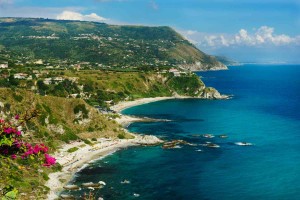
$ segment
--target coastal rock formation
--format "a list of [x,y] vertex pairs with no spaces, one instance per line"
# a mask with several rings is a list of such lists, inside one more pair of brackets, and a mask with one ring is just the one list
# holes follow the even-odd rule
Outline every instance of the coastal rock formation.
[[163,143],[163,141],[157,137],[152,135],[136,135],[135,142],[134,142],[135,144],[144,145],[156,145],[162,143]]
[[53,133],[64,134],[65,132],[65,131],[62,125],[58,125],[50,124],[48,126],[47,124],[47,129],[50,131],[55,132]]
[[205,89],[201,91],[198,97],[200,98],[207,99],[229,99],[229,96],[227,95],[222,95],[214,88],[210,87],[206,87]]
[[213,56],[207,56],[209,61],[207,62],[197,62],[193,64],[190,64],[180,65],[180,68],[187,70],[194,71],[206,71],[211,70],[209,71],[224,70],[228,70],[227,66],[218,61],[217,62]]

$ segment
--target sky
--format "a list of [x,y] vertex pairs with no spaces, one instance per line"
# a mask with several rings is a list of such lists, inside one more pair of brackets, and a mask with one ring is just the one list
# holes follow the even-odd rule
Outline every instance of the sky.
[[242,62],[279,63],[283,62],[288,63],[300,63],[300,0],[0,0],[0,17],[33,17],[104,22],[110,24],[131,25],[133,24],[151,26],[170,26],[179,32],[188,39],[200,49],[206,53],[214,55],[225,56],[231,59]]

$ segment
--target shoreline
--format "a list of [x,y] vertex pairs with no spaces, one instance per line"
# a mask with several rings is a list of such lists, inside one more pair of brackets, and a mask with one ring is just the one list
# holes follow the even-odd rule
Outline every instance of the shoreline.
[[170,97],[157,97],[143,98],[132,101],[125,101],[119,102],[119,103],[115,105],[110,107],[111,109],[120,114],[122,110],[123,111],[125,109],[136,106],[141,105],[158,101],[160,101],[172,99],[176,99],[193,98],[191,97],[176,96],[172,96]]
[[[73,178],[74,174],[80,170],[88,164],[96,160],[102,159],[111,154],[119,150],[127,148],[132,146],[149,145],[156,145],[164,142],[157,137],[152,135],[141,135],[129,133],[136,137],[133,139],[115,139],[97,138],[97,142],[93,145],[89,145],[84,143],[83,141],[66,144],[58,150],[57,150],[53,156],[57,159],[57,161],[62,167],[62,171],[49,174],[49,179],[44,185],[50,188],[50,190],[47,195],[47,200],[54,200],[59,198],[59,193],[63,191],[63,187]],[[111,107],[111,109],[117,112],[120,116],[120,118],[116,118],[115,121],[124,127],[128,126],[131,123],[139,121],[159,121],[165,119],[160,119],[142,118],[126,115],[122,115],[121,111],[127,108],[154,102],[172,99],[204,99],[204,98],[184,96],[178,96],[166,97],[161,97],[145,98],[139,99],[132,101],[124,101],[117,104]],[[69,154],[68,150],[73,147],[77,147],[79,149],[76,151]]]
[[[165,97],[157,97],[143,98],[132,101],[124,101],[120,102],[117,104],[110,107],[110,109],[116,112],[120,115],[119,118],[114,119],[118,122],[118,123],[124,127],[126,127],[132,123],[135,122],[142,122],[161,121],[167,121],[164,119],[158,119],[144,118],[133,116],[127,115],[123,115],[121,112],[126,109],[132,107],[155,102],[160,101],[175,99],[200,99],[204,100],[210,98],[195,97],[185,96],[175,95],[177,96]],[[220,95],[219,101],[220,100],[227,100],[231,98],[233,96],[229,95]]]
[[[49,179],[44,186],[51,188],[47,196],[47,200],[54,200],[59,198],[59,192],[63,191],[63,187],[72,179],[75,173],[79,171],[89,163],[93,162],[96,160],[102,159],[107,156],[119,150],[133,146],[146,145],[156,145],[164,142],[158,138],[154,136],[131,134],[136,137],[133,139],[114,139],[98,138],[99,141],[93,145],[86,145],[83,141],[79,142],[75,142],[65,145],[54,154],[54,156],[57,160],[57,162],[63,166],[61,171],[49,174]],[[76,152],[69,153],[67,150],[74,147],[80,148]]]
[[[75,173],[82,169],[87,164],[96,160],[105,158],[107,156],[121,149],[133,146],[146,145],[153,145],[158,144],[164,142],[155,136],[147,135],[144,136],[130,133],[136,138],[132,139],[112,139],[98,138],[97,140],[98,142],[93,146],[85,144],[83,141],[79,142],[74,142],[69,144],[65,144],[53,155],[57,160],[57,161],[62,167],[62,171],[49,174],[49,179],[44,185],[50,188],[50,190],[47,195],[47,200],[54,200],[59,198],[59,193],[63,191],[63,187],[71,180]],[[121,111],[127,108],[148,103],[165,100],[172,99],[176,99],[191,98],[189,97],[156,97],[152,98],[144,98],[133,101],[128,101],[120,102],[110,108],[120,114],[120,118],[115,119],[118,123],[124,127],[128,125],[133,122],[140,121],[150,121],[153,119],[145,118],[140,118],[121,114]],[[67,150],[74,147],[80,148],[77,151],[70,153]]]

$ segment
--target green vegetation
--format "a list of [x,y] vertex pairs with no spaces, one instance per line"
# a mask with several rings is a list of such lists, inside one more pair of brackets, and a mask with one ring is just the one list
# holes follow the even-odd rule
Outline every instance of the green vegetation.
[[72,153],[78,150],[80,148],[76,147],[74,147],[69,149],[68,148],[67,152]]
[[[82,140],[90,145],[92,138],[107,137],[117,138],[119,134],[127,134],[120,130],[117,132],[113,131],[119,128],[119,125],[110,120],[105,116],[100,114],[93,108],[80,99],[69,99],[52,96],[41,96],[25,90],[18,89],[12,90],[8,88],[0,88],[0,112],[3,112],[6,116],[11,117],[12,113],[23,114],[32,110],[37,110],[38,116],[26,123],[25,128],[26,130],[25,139],[29,139],[34,143],[40,143],[42,140],[49,148],[50,153],[52,153],[65,143],[75,140]],[[59,165],[52,168],[40,167],[40,164],[28,166],[27,162],[31,162],[31,159],[27,160],[19,160],[18,162],[0,159],[0,188],[3,189],[7,186],[11,186],[18,189],[19,193],[18,198],[25,200],[34,198],[39,199],[44,199],[44,195],[48,193],[49,189],[43,185],[48,179],[48,174],[61,168]],[[80,124],[74,123],[75,115],[74,110],[85,108],[89,115],[89,120]],[[94,132],[90,135],[87,131],[88,127],[94,127]],[[22,97],[22,99],[15,98],[16,95]],[[19,196],[23,193],[26,196]],[[0,196],[3,194],[1,190]],[[68,151],[75,151],[74,149]],[[7,191],[13,191],[11,189]]]
[[[68,67],[72,64],[76,64],[80,63],[82,68],[87,65],[99,68],[119,68],[123,69],[130,68],[145,69],[149,67],[173,66],[183,64],[193,64],[199,61],[209,68],[212,67],[217,63],[216,59],[201,52],[197,48],[171,28],[166,26],[158,27],[132,26],[124,26],[110,25],[102,23],[44,19],[8,18],[0,18],[0,59],[4,60],[8,60],[10,65],[24,64],[29,65],[35,62],[40,66]],[[43,62],[36,62],[40,58]]]
[[[64,70],[63,76],[59,76],[59,82],[44,84],[45,80],[57,79],[57,75],[61,74],[61,70],[52,70],[50,71],[45,69],[38,72],[41,74],[46,74],[29,80],[20,80],[20,83],[16,85],[11,84],[11,81],[0,77],[0,87],[9,87],[14,90],[18,88],[29,90],[41,95],[81,99],[93,106],[99,106],[103,108],[123,100],[133,100],[139,98],[162,96],[171,96],[175,94],[191,96],[198,96],[198,91],[204,88],[204,84],[197,76],[187,72],[183,72],[178,76],[174,76],[174,74],[167,71],[154,71],[142,72],[134,71],[129,72],[98,70],[82,70],[78,71],[68,70]],[[77,116],[73,121],[78,123],[80,121],[88,118],[89,113],[84,104],[78,104],[73,110],[73,114]],[[41,109],[45,111],[41,113],[40,119],[42,124],[45,124],[45,119],[49,120],[53,124],[58,124],[58,118],[53,115],[45,104],[41,105]],[[14,68],[18,71],[29,74],[31,69],[32,68]],[[14,100],[22,103],[22,96],[13,93]],[[88,131],[93,132],[93,126]]]
[[191,76],[175,77],[171,78],[168,82],[168,86],[170,87],[179,94],[181,95],[190,96],[197,96],[199,92],[200,89],[201,91],[204,87],[204,86],[203,82],[195,75],[193,75]]
[[[178,67],[198,62],[205,64],[206,68],[213,67],[217,62],[214,58],[203,53],[169,27],[115,26],[92,22],[62,21],[42,19],[0,18],[0,60],[8,61],[9,69],[0,69],[0,117],[6,116],[10,118],[12,114],[24,114],[33,110],[37,112],[37,117],[25,123],[26,137],[36,143],[43,141],[48,147],[51,154],[64,144],[79,140],[83,141],[87,145],[93,145],[100,137],[125,139],[134,138],[131,134],[126,133],[113,119],[118,118],[118,114],[112,112],[109,107],[120,101],[149,97],[183,95],[196,97],[202,92],[211,92],[196,75]],[[0,189],[5,189],[7,185],[12,186],[7,194],[12,197],[18,192],[25,195],[20,198],[25,199],[43,198],[50,189],[42,185],[49,179],[48,174],[62,168],[58,164],[50,169],[39,170],[38,166],[24,167],[29,160],[23,160],[9,163],[4,160],[0,160]],[[79,146],[67,150],[71,153],[78,150]],[[12,190],[18,187],[18,191]]]

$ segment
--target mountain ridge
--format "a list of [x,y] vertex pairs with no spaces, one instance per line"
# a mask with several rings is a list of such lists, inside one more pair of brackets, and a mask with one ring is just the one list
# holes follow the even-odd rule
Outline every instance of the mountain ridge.
[[64,62],[70,63],[87,62],[96,66],[122,67],[126,67],[130,68],[144,66],[156,67],[165,66],[179,66],[194,71],[216,69],[227,69],[227,67],[219,62],[215,58],[204,53],[169,26],[160,26],[156,27],[129,25],[113,25],[97,22],[62,20],[35,18],[0,18],[0,56],[6,58],[13,55],[15,60],[22,62],[28,62],[41,59],[45,62],[58,65]]

